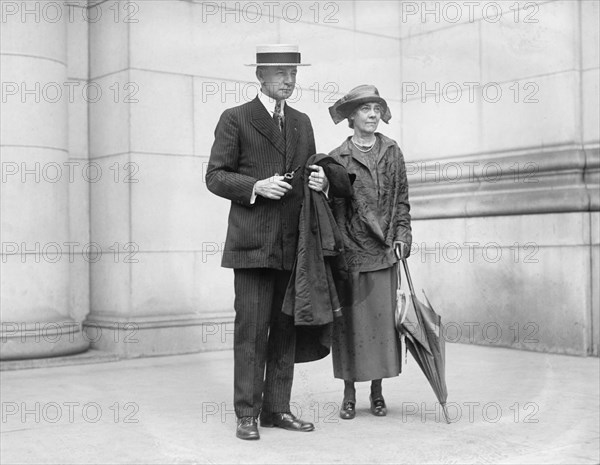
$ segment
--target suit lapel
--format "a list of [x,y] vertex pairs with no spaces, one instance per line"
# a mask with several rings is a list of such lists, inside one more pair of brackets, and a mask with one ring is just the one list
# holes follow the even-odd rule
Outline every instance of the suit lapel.
[[275,122],[270,116],[268,112],[257,97],[252,102],[253,104],[251,114],[252,116],[251,123],[260,133],[264,135],[273,146],[283,155],[285,155],[286,149],[286,145],[284,139]]
[[292,166],[299,134],[298,133],[298,119],[293,109],[286,105],[285,116],[285,127],[286,136],[285,140],[286,144],[286,169],[289,171],[296,168]]

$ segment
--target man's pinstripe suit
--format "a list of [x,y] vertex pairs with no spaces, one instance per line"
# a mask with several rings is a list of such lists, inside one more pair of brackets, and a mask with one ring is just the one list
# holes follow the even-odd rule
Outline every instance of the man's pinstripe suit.
[[[250,102],[227,110],[222,115],[215,131],[215,141],[212,148],[206,178],[208,189],[215,194],[231,200],[227,235],[221,266],[234,269],[235,278],[234,393],[234,406],[238,417],[257,416],[261,410],[269,412],[288,412],[293,376],[295,348],[295,329],[291,318],[280,312],[286,287],[295,258],[298,235],[298,224],[303,192],[303,173],[308,157],[316,152],[312,127],[308,116],[284,105],[284,135],[258,98]],[[292,182],[292,189],[279,201],[257,196],[254,204],[250,204],[254,185],[258,181],[293,170],[300,167]]]

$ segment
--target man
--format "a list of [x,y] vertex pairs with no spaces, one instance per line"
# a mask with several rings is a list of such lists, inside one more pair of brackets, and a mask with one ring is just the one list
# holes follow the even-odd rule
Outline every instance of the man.
[[[215,141],[212,148],[206,178],[208,190],[231,201],[228,230],[221,266],[234,269],[235,308],[234,351],[234,404],[237,420],[236,436],[241,439],[260,439],[256,420],[259,414],[262,427],[279,427],[294,431],[313,431],[314,425],[299,419],[290,413],[290,400],[293,377],[295,348],[295,330],[293,319],[280,311],[296,253],[299,216],[303,194],[304,168],[309,156],[316,153],[313,130],[308,116],[289,107],[286,102],[294,90],[298,65],[302,66],[298,47],[289,45],[257,46],[256,75],[261,85],[259,95],[251,102],[226,110],[222,115],[215,131]],[[319,191],[327,189],[327,181],[322,168],[315,165],[308,181],[309,188]]]

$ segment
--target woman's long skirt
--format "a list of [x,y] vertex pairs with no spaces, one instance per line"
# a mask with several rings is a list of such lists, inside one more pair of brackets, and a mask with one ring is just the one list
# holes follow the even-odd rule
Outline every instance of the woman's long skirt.
[[395,266],[385,269],[372,272],[352,273],[344,297],[344,305],[341,316],[334,321],[332,352],[335,377],[349,381],[366,381],[397,376],[401,370],[400,358],[401,350],[398,334],[395,328],[395,313],[397,280]]

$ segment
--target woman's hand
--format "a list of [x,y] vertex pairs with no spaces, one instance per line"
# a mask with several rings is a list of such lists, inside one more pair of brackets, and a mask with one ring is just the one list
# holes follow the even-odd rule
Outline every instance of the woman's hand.
[[309,168],[313,170],[309,177],[308,184],[309,188],[315,191],[320,192],[328,192],[329,183],[324,171],[322,167],[318,165],[309,165]]
[[408,258],[410,250],[410,248],[407,243],[400,241],[395,241],[394,244],[394,248],[397,258],[401,260]]

